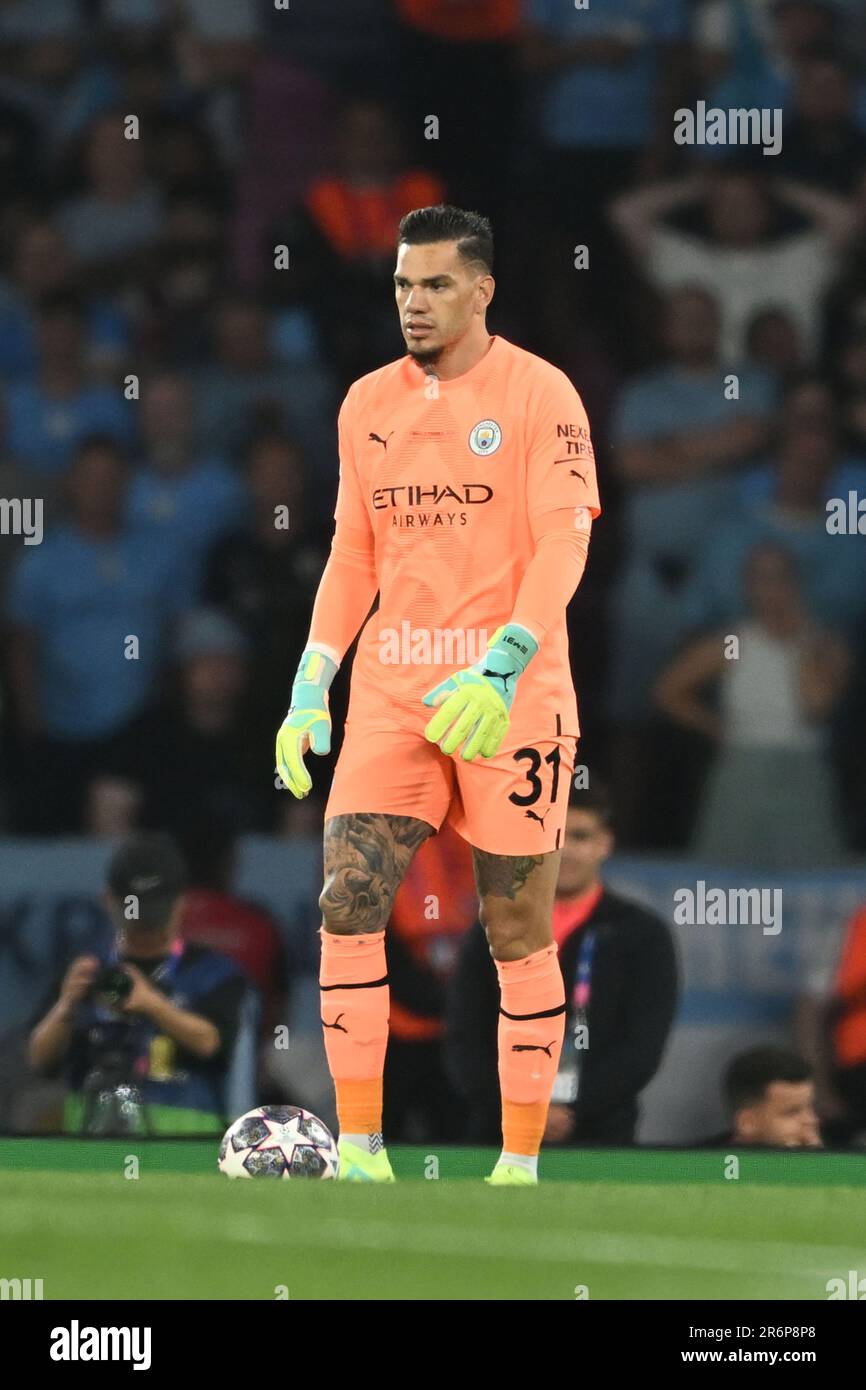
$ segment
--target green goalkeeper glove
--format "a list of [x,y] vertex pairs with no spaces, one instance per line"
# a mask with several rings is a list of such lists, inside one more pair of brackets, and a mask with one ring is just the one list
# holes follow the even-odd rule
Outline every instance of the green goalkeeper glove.
[[439,744],[443,752],[451,755],[463,744],[461,757],[470,762],[478,755],[487,758],[494,756],[501,746],[509,727],[509,712],[513,701],[517,680],[539,648],[538,644],[527,630],[515,623],[499,627],[490,640],[485,657],[477,663],[450,676],[426,693],[422,700],[425,705],[440,707],[425,729],[425,738]]
[[283,782],[296,798],[302,799],[310,792],[312,782],[302,759],[309,747],[317,756],[330,752],[331,721],[328,705],[328,690],[338,668],[336,663],[322,652],[308,648],[302,655],[293,685],[289,711],[277,734],[276,745],[276,769]]

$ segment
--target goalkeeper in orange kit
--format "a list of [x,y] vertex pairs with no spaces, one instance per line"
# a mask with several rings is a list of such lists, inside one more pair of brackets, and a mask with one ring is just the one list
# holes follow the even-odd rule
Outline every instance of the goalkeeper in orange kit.
[[552,904],[579,727],[568,654],[565,612],[585,567],[592,519],[600,512],[589,426],[580,398],[563,372],[486,330],[486,311],[494,291],[491,225],[477,214],[440,206],[412,211],[400,224],[394,291],[408,354],[352,384],[339,415],[340,479],[331,554],[320,584],[286,719],[277,736],[277,768],[288,788],[301,798],[311,789],[304,752],[326,753],[331,745],[327,688],[378,594],[378,607],[363,627],[353,667],[345,736],[325,812],[321,995],[325,1044],[336,1091],[343,1180],[393,1181],[381,1134],[382,1085],[389,1007],[384,937],[394,896],[417,847],[447,819],[472,846],[480,909],[500,981],[499,1064],[504,1149],[489,1181],[498,1185],[532,1184],[565,1028],[564,990],[551,933]]

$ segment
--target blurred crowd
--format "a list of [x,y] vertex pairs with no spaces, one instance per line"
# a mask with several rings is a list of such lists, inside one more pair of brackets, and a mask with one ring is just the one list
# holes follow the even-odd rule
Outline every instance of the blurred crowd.
[[[604,511],[569,625],[587,761],[608,776],[626,848],[692,849],[718,863],[833,864],[866,847],[866,588],[866,420],[866,13],[856,0],[612,0],[582,9],[559,0],[323,0],[287,8],[260,0],[0,0],[0,497],[45,499],[42,543],[4,534],[0,554],[3,635],[0,824],[8,834],[40,835],[185,829],[190,801],[233,831],[317,831],[334,756],[313,768],[315,795],[300,805],[276,787],[272,749],[329,545],[337,476],[335,413],[349,381],[403,352],[390,290],[396,222],[409,208],[445,200],[492,216],[499,250],[491,329],[562,366],[584,397],[595,436]],[[782,111],[782,149],[675,142],[675,110],[706,105]],[[333,689],[337,736],[346,694],[346,671]],[[831,499],[845,503],[846,527],[827,527]]]
[[[310,979],[313,933],[295,934],[292,947],[270,913],[232,889],[234,844],[229,828],[208,823],[177,841],[163,833],[137,833],[115,847],[106,866],[101,916],[74,949],[59,950],[0,1051],[0,1132],[215,1134],[255,1103],[300,1103],[335,1125],[333,1090],[318,1045],[284,1024],[286,1000]],[[615,847],[611,804],[596,777],[593,789],[571,791],[551,924],[565,991],[565,1035],[544,1138],[549,1145],[620,1147],[637,1143],[644,1092],[659,1071],[677,1014],[683,980],[675,935],[663,916],[608,886],[605,867]],[[497,1144],[501,1122],[497,1077],[499,998],[496,971],[478,913],[471,850],[448,825],[419,849],[396,896],[386,945],[390,996],[389,1040],[385,1070],[385,1128],[395,1141]],[[670,1125],[664,1142],[694,1147],[861,1148],[866,1142],[866,906],[848,924],[838,962],[828,961],[796,1003],[788,1042],[729,1040],[726,1057],[707,1055],[677,1085],[698,1112],[718,1090],[721,1106],[709,1106],[726,1127],[708,1137],[695,1118]]]

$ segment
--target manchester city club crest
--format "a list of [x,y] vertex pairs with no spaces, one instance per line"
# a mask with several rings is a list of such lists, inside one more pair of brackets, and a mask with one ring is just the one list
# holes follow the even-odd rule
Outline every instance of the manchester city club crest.
[[495,420],[485,420],[475,425],[469,436],[469,446],[472,452],[478,456],[487,456],[497,451],[502,439],[501,428]]

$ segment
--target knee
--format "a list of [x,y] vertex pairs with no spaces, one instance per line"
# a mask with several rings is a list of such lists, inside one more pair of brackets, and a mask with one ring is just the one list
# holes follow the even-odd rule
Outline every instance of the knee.
[[319,898],[318,903],[325,931],[338,935],[352,935],[378,932],[386,927],[390,911],[382,903],[371,900],[369,896],[359,893],[353,894],[346,892],[346,886],[329,879],[325,884]]
[[506,902],[494,905],[482,903],[480,917],[490,948],[491,956],[498,961],[520,960],[549,944],[552,938],[550,921],[541,921],[530,905]]

